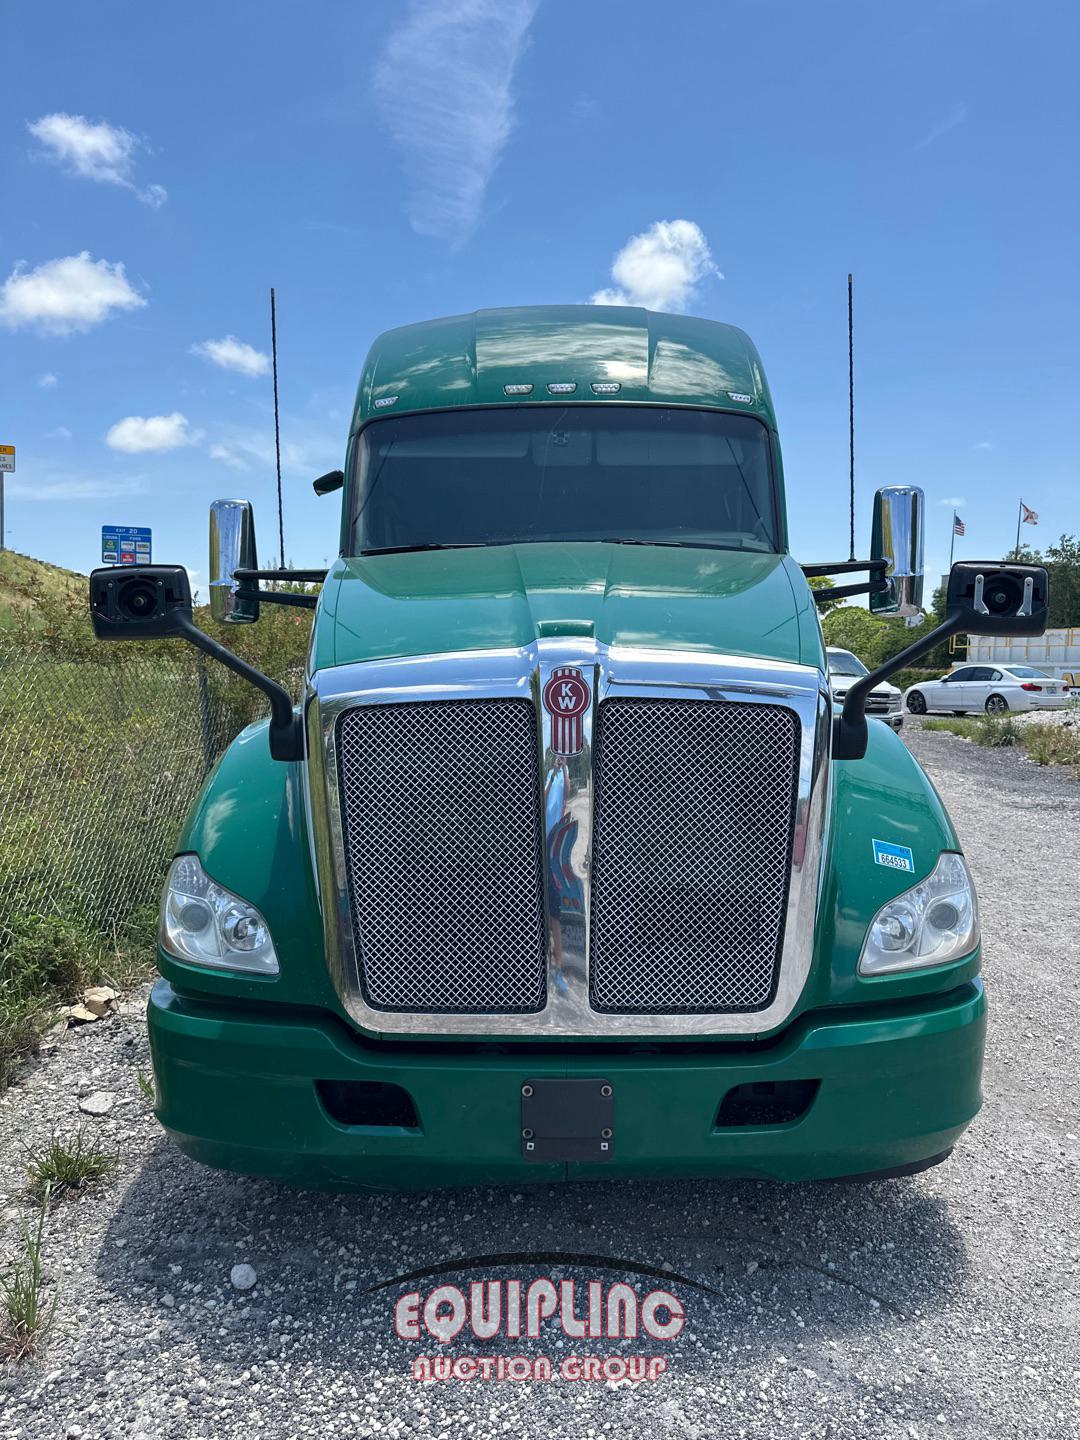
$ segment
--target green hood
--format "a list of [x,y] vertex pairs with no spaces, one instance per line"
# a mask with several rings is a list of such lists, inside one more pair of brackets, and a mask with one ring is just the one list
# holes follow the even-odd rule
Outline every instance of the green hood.
[[338,561],[327,577],[317,617],[312,659],[313,669],[377,659],[471,650],[520,648],[545,635],[586,635],[608,645],[714,651],[822,666],[821,640],[809,588],[791,557],[716,550],[581,543],[543,543],[365,557]]

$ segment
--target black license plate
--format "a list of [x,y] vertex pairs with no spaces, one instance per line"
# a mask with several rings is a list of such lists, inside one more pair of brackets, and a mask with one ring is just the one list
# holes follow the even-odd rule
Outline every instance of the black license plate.
[[573,1161],[603,1162],[612,1159],[614,1140],[614,1097],[612,1084],[603,1078],[545,1079],[525,1081],[521,1090],[521,1144],[523,1158],[532,1162]]

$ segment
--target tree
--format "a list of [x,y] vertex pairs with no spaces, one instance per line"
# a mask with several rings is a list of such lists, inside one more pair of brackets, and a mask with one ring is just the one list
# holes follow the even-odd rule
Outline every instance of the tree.
[[1063,533],[1056,544],[1048,545],[1044,554],[1025,544],[1011,550],[1005,559],[1017,563],[1046,565],[1049,577],[1049,628],[1066,628],[1080,626],[1080,542],[1072,535]]
[[827,645],[848,650],[859,658],[869,669],[875,668],[883,657],[881,652],[886,622],[871,615],[866,609],[852,605],[841,605],[826,616],[821,624]]
[[827,576],[810,577],[808,583],[811,589],[819,593],[815,597],[818,613],[823,616],[842,604],[842,597],[818,598],[823,592],[835,589],[835,582]]

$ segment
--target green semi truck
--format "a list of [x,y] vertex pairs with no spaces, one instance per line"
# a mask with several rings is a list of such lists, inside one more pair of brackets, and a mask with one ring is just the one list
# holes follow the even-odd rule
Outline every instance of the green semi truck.
[[[831,593],[866,594],[874,611],[916,617],[921,600],[922,494],[911,486],[878,491],[869,559],[799,564],[790,556],[777,422],[759,356],[744,332],[724,324],[621,307],[567,306],[484,311],[391,330],[374,343],[362,373],[343,469],[315,481],[318,493],[340,495],[340,556],[325,573],[260,570],[248,503],[217,501],[211,512],[211,608],[225,622],[254,623],[265,603],[307,603],[315,614],[302,704],[194,626],[186,571],[173,565],[94,571],[91,614],[102,639],[176,636],[201,647],[266,691],[271,717],[239,734],[211,774],[184,827],[162,898],[158,979],[148,1008],[159,1120],[182,1150],[207,1164],[309,1185],[403,1188],[620,1176],[758,1176],[790,1180],[909,1173],[944,1158],[978,1110],[985,1021],[976,897],[957,835],[932,785],[896,733],[865,713],[871,688],[949,633],[1038,634],[1046,624],[1046,571],[994,562],[954,566],[943,624],[833,703],[810,575],[867,575]],[[322,581],[318,597],[267,586],[289,576]]]

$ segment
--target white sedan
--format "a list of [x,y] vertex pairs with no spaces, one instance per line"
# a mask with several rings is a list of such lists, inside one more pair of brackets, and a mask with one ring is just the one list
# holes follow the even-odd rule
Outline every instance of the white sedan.
[[[827,647],[827,655],[830,686],[834,705],[841,706],[848,690],[856,679],[865,677],[869,672],[864,664],[851,652],[837,647]],[[887,682],[882,682],[871,690],[867,698],[866,713],[882,719],[898,732],[903,723],[901,691]]]
[[907,708],[912,714],[920,715],[932,711],[945,711],[960,715],[971,711],[999,714],[1014,711],[1064,708],[1070,704],[1070,686],[1027,665],[963,665],[937,680],[919,683],[905,691],[904,697]]

